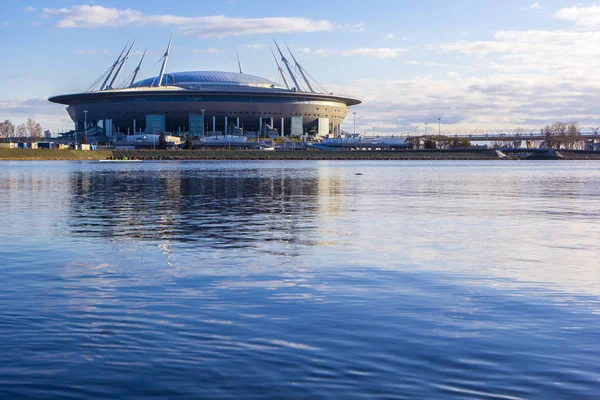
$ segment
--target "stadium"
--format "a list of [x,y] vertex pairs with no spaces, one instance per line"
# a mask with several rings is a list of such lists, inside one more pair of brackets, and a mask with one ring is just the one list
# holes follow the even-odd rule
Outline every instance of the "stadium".
[[67,112],[75,124],[75,133],[87,132],[88,136],[96,136],[98,141],[104,136],[108,142],[118,135],[152,134],[167,133],[174,135],[190,134],[194,138],[218,135],[290,136],[297,137],[305,135],[324,136],[341,133],[341,124],[348,112],[350,107],[362,103],[359,99],[329,93],[318,84],[298,62],[288,47],[292,62],[287,58],[275,41],[280,60],[273,55],[282,84],[261,77],[243,73],[238,57],[239,72],[206,71],[166,72],[171,46],[170,40],[158,76],[137,80],[144,56],[130,76],[120,81],[120,76],[135,44],[125,47],[113,65],[86,92],[50,97],[49,101],[67,106]]

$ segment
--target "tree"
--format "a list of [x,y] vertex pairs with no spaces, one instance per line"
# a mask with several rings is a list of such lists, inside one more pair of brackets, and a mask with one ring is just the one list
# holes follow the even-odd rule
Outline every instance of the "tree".
[[545,148],[553,148],[560,149],[562,145],[566,148],[573,149],[580,140],[580,124],[577,122],[564,123],[559,121],[551,125],[548,125],[539,131],[545,138],[544,142],[542,143],[540,147]]
[[161,133],[159,137],[159,149],[163,150],[167,149],[167,142],[166,137],[164,133]]
[[188,150],[192,150],[193,149],[193,145],[190,134],[186,138],[184,145],[184,149]]
[[442,135],[442,136],[437,137],[437,149],[450,149],[467,148],[471,148],[471,143],[468,138],[447,136]]
[[568,149],[572,150],[576,148],[578,143],[584,145],[580,139],[581,133],[581,128],[580,123],[576,122],[572,122],[568,124],[566,133],[567,135],[564,140],[564,144]]
[[0,137],[5,139],[5,140],[13,137],[15,133],[15,128],[11,121],[7,119],[3,122],[0,123]]
[[526,130],[520,127],[519,127],[515,129],[514,128],[513,134],[516,136],[525,136],[527,132],[526,131]]
[[15,131],[16,133],[16,137],[20,139],[26,137],[27,135],[27,129],[25,125],[23,123],[17,126]]
[[419,149],[420,147],[421,141],[420,137],[416,136],[411,136],[413,137],[408,136],[405,142],[409,144],[411,149]]
[[41,125],[31,118],[28,118],[25,124],[27,133],[31,137],[32,141],[39,141],[42,137],[42,133],[43,131]]
[[579,136],[580,134],[580,123],[578,122],[572,122],[568,124],[567,129],[567,134],[570,136]]
[[450,147],[455,149],[462,148],[469,148],[471,147],[471,143],[469,139],[467,138],[461,138],[458,137],[454,138],[450,146]]
[[433,136],[428,136],[424,137],[424,149],[436,149],[437,147],[437,141],[435,137]]

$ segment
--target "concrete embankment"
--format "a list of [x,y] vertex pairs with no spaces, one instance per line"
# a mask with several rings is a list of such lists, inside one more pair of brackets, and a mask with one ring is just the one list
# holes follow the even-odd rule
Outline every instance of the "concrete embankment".
[[[37,149],[0,149],[0,160],[87,160],[118,159],[167,160],[497,160],[498,156],[494,150],[408,150],[386,151],[298,151],[278,152],[268,151],[176,150],[129,150],[125,151],[109,150],[85,151]],[[561,151],[565,158],[577,160],[600,160],[600,152]]]

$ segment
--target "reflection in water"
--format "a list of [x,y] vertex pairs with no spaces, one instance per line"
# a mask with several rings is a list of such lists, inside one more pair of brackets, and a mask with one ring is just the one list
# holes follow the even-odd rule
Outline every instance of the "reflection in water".
[[318,198],[320,187],[324,184],[330,187],[339,186],[334,176],[322,181],[312,170],[304,176],[296,176],[285,170],[278,171],[276,175],[263,173],[255,168],[241,171],[197,170],[135,171],[136,172],[104,171],[97,172],[79,171],[71,173],[70,184],[73,188],[72,214],[68,220],[74,234],[95,237],[127,237],[142,240],[153,240],[193,242],[204,242],[214,246],[241,247],[250,245],[254,242],[274,240],[294,242],[304,229],[312,229],[318,208]]
[[113,164],[111,163],[8,163],[0,171],[0,201],[5,211],[0,229],[0,366],[0,398],[346,398],[593,398],[599,390],[600,278],[597,267],[600,207],[600,170],[597,163],[407,162],[227,162]]

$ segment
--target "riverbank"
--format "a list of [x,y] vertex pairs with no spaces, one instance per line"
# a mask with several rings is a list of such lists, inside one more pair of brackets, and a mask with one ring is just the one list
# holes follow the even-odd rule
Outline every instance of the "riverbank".
[[[108,150],[85,151],[36,149],[0,149],[0,160],[71,160],[76,161],[112,159],[171,160],[494,160],[499,158],[494,150],[407,150],[385,151],[302,151],[275,152],[271,151],[179,150]],[[600,152],[565,151],[561,150],[566,159],[579,160],[600,160]]]

